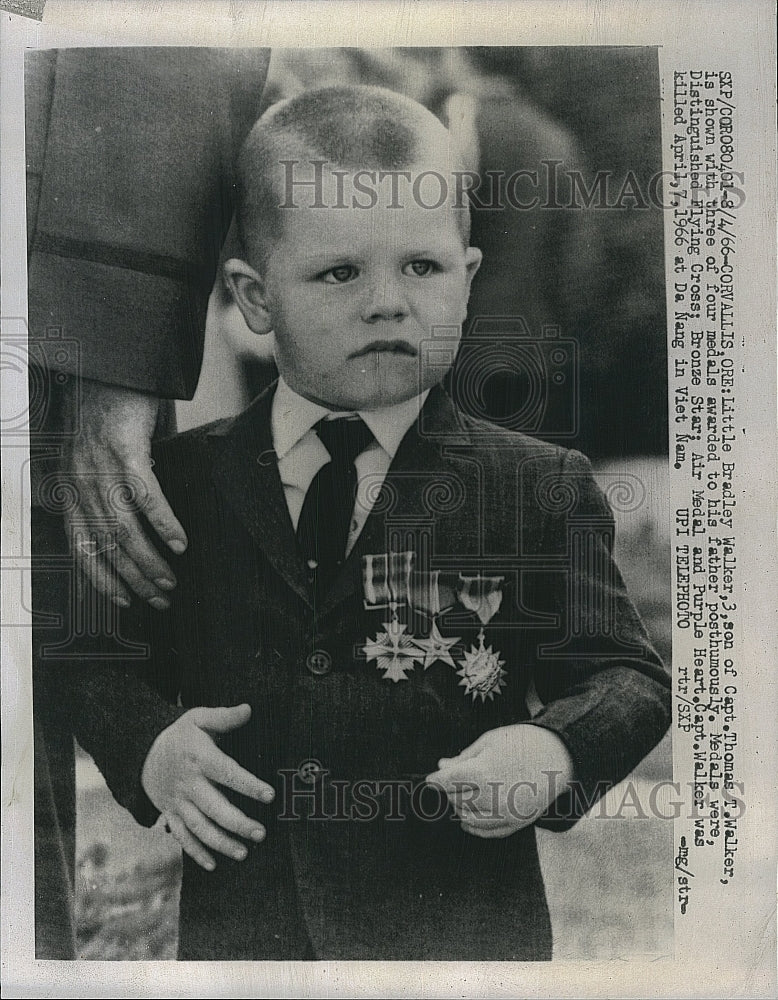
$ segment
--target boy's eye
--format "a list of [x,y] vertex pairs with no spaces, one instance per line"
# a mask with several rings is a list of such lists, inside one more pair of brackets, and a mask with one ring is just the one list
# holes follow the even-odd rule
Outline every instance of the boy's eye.
[[358,273],[357,268],[351,265],[339,265],[324,273],[323,280],[328,283],[337,284],[342,284],[354,279]]
[[404,271],[407,275],[421,277],[425,277],[435,272],[436,266],[433,261],[424,259],[412,261],[404,267]]

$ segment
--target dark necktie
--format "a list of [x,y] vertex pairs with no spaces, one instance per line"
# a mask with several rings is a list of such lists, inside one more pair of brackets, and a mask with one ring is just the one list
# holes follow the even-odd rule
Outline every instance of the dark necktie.
[[297,535],[301,549],[310,569],[314,571],[316,585],[320,586],[332,579],[345,558],[350,523],[354,508],[357,483],[355,459],[373,440],[373,434],[360,417],[319,421],[314,429],[330,455],[330,461],[317,472],[306,494],[297,527]]

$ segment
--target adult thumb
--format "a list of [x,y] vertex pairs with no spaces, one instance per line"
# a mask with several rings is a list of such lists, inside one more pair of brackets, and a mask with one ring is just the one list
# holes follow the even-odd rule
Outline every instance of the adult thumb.
[[251,716],[251,706],[245,703],[240,705],[231,707],[219,707],[209,708],[203,707],[196,709],[192,721],[199,727],[211,733],[226,733],[232,730],[239,728],[247,723]]
[[180,555],[187,549],[188,541],[185,531],[173,512],[163,493],[158,481],[149,466],[142,477],[146,490],[143,505],[143,512],[149,523],[162,540],[170,547],[173,552]]

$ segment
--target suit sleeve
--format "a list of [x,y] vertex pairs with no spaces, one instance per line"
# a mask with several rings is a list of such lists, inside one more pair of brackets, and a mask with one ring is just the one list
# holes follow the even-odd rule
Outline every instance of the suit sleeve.
[[143,825],[152,825],[159,814],[142,790],[140,778],[144,761],[156,737],[185,711],[177,705],[178,679],[166,653],[165,629],[169,627],[169,616],[153,615],[138,601],[125,613],[118,614],[116,607],[101,598],[79,574],[70,557],[61,518],[35,508],[32,512],[33,574],[33,669],[35,709],[45,726],[53,719],[59,728],[72,732],[80,745],[92,756],[117,801]]
[[531,723],[556,733],[568,748],[574,767],[574,788],[557,799],[538,824],[553,829],[568,829],[612,786],[626,777],[663,736],[670,723],[671,699],[669,675],[652,646],[639,615],[629,597],[612,553],[614,522],[608,503],[594,480],[588,460],[578,452],[567,452],[551,492],[571,499],[564,516],[548,517],[543,551],[568,553],[568,569],[555,575],[554,606],[563,628],[555,633],[556,639],[538,648],[534,682],[543,707]]
[[[207,302],[215,277],[220,248],[232,215],[232,164],[240,144],[257,116],[269,57],[266,49],[243,50],[183,48],[101,48],[29,52],[26,65],[26,100],[30,338],[38,359],[52,369],[169,398],[192,398],[201,364]],[[62,338],[76,342],[74,349],[63,349]]]

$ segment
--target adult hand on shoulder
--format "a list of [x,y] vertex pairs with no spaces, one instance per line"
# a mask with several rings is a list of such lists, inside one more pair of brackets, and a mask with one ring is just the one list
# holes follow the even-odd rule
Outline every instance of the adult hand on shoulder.
[[426,782],[443,787],[466,832],[482,838],[505,838],[537,820],[573,778],[573,765],[568,751],[561,739],[551,731],[535,725],[521,723],[488,731],[453,758],[442,758],[438,763],[438,770],[427,776]]
[[187,548],[186,534],[170,508],[152,470],[151,443],[159,407],[158,398],[137,391],[84,379],[73,379],[65,401],[65,426],[76,427],[79,432],[67,440],[63,465],[63,478],[72,477],[77,501],[66,517],[74,553],[96,589],[123,607],[129,604],[128,588],[160,611],[170,606],[166,594],[176,586],[175,576],[145,532],[140,514],[174,553],[179,554]]
[[246,846],[229,833],[260,843],[265,837],[265,828],[231,804],[218,787],[223,786],[264,803],[270,803],[275,795],[273,788],[242,767],[216,745],[212,735],[229,732],[246,724],[251,716],[251,706],[245,704],[234,707],[200,708],[191,709],[160,734],[152,745],[142,770],[141,783],[148,797],[165,818],[167,827],[190,857],[207,870],[214,870],[215,862],[208,848],[239,861],[247,856]]

